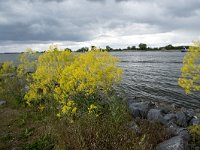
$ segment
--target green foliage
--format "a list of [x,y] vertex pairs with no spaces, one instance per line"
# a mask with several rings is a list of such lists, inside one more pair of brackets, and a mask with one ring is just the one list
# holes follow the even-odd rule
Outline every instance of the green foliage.
[[164,49],[169,50],[173,50],[174,48],[174,46],[170,44],[164,47],[166,48]]
[[34,128],[26,128],[23,130],[22,131],[19,138],[23,139],[27,139],[29,137],[33,134]]
[[20,149],[23,150],[50,150],[54,149],[55,145],[55,140],[52,139],[51,135],[47,135],[49,134],[45,135],[41,137],[34,140],[33,143],[27,145]]
[[191,126],[188,128],[190,133],[192,136],[192,140],[193,144],[195,144],[200,146],[200,125],[195,125]]
[[178,84],[184,89],[185,89],[186,94],[190,94],[192,90],[193,91],[200,91],[200,41],[194,41],[194,46],[190,47],[190,48],[185,57],[184,58],[183,63],[183,67],[181,69],[181,76],[178,81]]
[[23,80],[22,80],[18,77],[17,76],[17,72],[16,68],[12,62],[4,62],[1,67],[0,70],[0,95],[2,99],[4,99],[10,104],[14,106],[24,103],[23,100],[23,98],[25,91],[23,90],[25,85],[24,84]]
[[79,49],[78,48],[77,52],[86,52],[90,49],[87,47],[83,47]]
[[139,45],[139,49],[142,50],[146,50],[147,48],[147,44],[141,43]]
[[131,116],[129,114],[128,108],[125,100],[119,97],[118,98],[114,92],[108,99],[109,105],[108,105],[109,107],[107,111],[109,112],[108,114],[113,123],[120,124],[124,123],[124,121],[128,121],[131,120]]
[[39,54],[35,53],[37,52],[31,49],[27,49],[20,57],[20,62],[21,62],[17,69],[17,75],[20,77],[24,77],[26,78],[27,73],[32,72],[34,72],[36,68],[36,62],[35,60],[37,59],[38,55]]
[[108,51],[108,52],[113,50],[114,49],[109,46],[106,46],[106,51]]

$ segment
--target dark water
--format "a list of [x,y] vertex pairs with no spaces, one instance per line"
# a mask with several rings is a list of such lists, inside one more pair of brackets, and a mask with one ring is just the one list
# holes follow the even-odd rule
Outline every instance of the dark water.
[[[182,65],[182,59],[186,53],[178,52],[114,52],[113,55],[118,57],[121,61],[119,65],[121,67],[124,69],[124,75],[122,83],[122,88],[126,95],[129,99],[133,99],[135,96],[139,100],[150,100],[163,102],[162,101],[178,104],[176,105],[183,106],[193,108],[200,108],[200,92],[194,93],[190,95],[186,95],[183,89],[179,87],[177,82],[180,75],[180,69]],[[13,60],[14,62],[18,62],[19,54],[0,54],[0,62],[9,60]]]
[[20,54],[0,54],[0,63],[7,61],[12,61],[16,63],[19,63],[19,58]]
[[178,104],[176,105],[195,108],[200,108],[200,92],[194,93],[190,95],[186,95],[181,87],[179,87],[177,82],[180,75],[180,69],[182,65],[182,59],[186,53],[178,52],[125,52],[121,53],[116,51],[113,55],[119,57],[121,61],[119,65],[124,69],[124,75],[122,83],[122,88],[126,94],[129,99],[133,99],[135,96],[139,100],[148,100],[159,101],[159,102],[163,101]]

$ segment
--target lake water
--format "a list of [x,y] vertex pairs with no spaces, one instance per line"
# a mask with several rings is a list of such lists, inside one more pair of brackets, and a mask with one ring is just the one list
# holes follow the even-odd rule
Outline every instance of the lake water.
[[20,54],[0,54],[0,63],[7,61],[12,61],[16,63],[19,63],[19,58]]
[[119,57],[121,61],[119,65],[124,69],[124,75],[122,83],[122,88],[129,99],[133,99],[135,97],[139,100],[151,100],[161,102],[167,102],[174,103],[180,106],[190,107],[195,108],[200,108],[200,92],[197,92],[190,95],[186,95],[181,87],[178,86],[178,79],[180,76],[180,71],[182,64],[183,57],[187,53],[177,52],[120,52],[116,52],[112,55]]
[[[121,59],[119,66],[124,69],[124,74],[122,82],[122,88],[126,95],[128,99],[132,99],[136,97],[137,100],[149,100],[161,102],[167,102],[174,103],[178,105],[193,108],[200,108],[200,92],[194,93],[190,95],[186,95],[181,87],[179,87],[177,82],[180,75],[180,69],[182,65],[182,59],[186,53],[178,52],[112,52],[112,55],[116,56]],[[19,54],[0,54],[0,62],[11,60],[18,62]]]

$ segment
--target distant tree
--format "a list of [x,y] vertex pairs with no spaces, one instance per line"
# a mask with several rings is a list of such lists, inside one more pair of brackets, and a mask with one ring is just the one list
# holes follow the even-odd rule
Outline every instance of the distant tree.
[[65,48],[64,51],[68,51],[72,52],[73,51],[69,48]]
[[169,45],[165,46],[165,49],[168,50],[173,50],[174,49],[174,45],[173,47],[170,43]]
[[146,48],[149,50],[153,50],[153,48],[149,47]]
[[136,50],[136,46],[132,46],[131,49],[132,50]]
[[131,50],[131,47],[129,46],[128,45],[127,50]]
[[77,52],[86,52],[90,49],[87,47],[83,47],[79,49],[78,48]]
[[154,48],[152,49],[154,50],[158,50],[160,49],[156,47]]
[[91,46],[91,51],[94,50],[98,49],[97,48],[96,46]]
[[139,45],[139,49],[142,50],[146,50],[147,48],[147,44],[143,43],[140,43]]
[[109,46],[106,46],[106,51],[108,51],[108,52],[113,50],[114,49]]

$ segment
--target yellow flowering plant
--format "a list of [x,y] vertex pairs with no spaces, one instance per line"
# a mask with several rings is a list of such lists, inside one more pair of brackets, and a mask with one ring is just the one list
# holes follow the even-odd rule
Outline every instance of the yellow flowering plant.
[[38,107],[42,111],[49,107],[53,107],[59,111],[56,117],[61,117],[66,116],[71,123],[78,112],[81,113],[85,112],[90,113],[99,111],[101,107],[96,107],[101,105],[99,94],[106,95],[113,90],[113,86],[118,83],[121,79],[123,70],[117,66],[118,59],[107,52],[104,52],[99,49],[95,48],[91,51],[85,53],[77,54],[69,51],[65,51],[61,50],[56,47],[52,46],[49,50],[38,56],[37,60],[35,62],[36,67],[35,72],[30,75],[29,84],[29,89],[26,93],[24,98],[29,105],[34,105]]
[[184,89],[185,89],[186,94],[190,94],[192,90],[193,91],[199,91],[200,89],[200,41],[194,41],[193,44],[195,45],[190,47],[188,53],[187,51],[186,55],[183,60],[183,65],[181,69],[181,76],[178,81],[178,84]]

